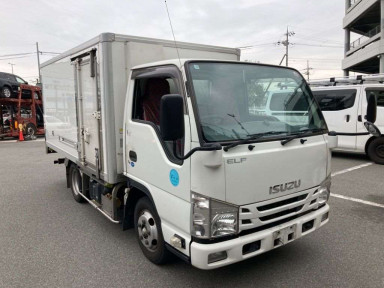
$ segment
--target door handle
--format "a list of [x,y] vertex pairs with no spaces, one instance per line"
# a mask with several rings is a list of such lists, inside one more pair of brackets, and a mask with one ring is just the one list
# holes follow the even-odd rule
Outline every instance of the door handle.
[[350,120],[350,115],[346,115],[346,122],[349,122]]
[[131,161],[136,162],[137,162],[137,156],[136,152],[135,152],[131,150],[130,152],[129,150],[129,157]]
[[362,115],[358,115],[358,122],[362,122]]

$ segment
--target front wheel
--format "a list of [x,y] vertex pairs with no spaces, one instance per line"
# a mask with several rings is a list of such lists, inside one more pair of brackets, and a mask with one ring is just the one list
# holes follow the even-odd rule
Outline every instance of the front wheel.
[[3,97],[7,98],[11,98],[12,96],[12,92],[10,88],[6,86],[4,87],[3,87],[1,91],[3,96]]
[[384,137],[380,137],[375,139],[370,143],[368,147],[367,152],[368,155],[371,160],[378,164],[384,165]]
[[141,249],[144,255],[152,262],[159,265],[167,262],[170,256],[170,252],[166,249],[160,223],[160,219],[153,205],[147,197],[142,197],[137,203],[135,207],[134,219],[136,235]]

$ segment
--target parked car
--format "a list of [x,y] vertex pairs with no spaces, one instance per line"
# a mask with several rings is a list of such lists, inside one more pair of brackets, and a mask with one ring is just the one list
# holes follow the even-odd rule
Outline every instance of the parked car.
[[[16,75],[8,73],[2,72],[0,72],[0,97],[5,98],[17,98],[20,88],[20,84],[24,84],[28,85],[28,82]],[[22,98],[30,98],[31,96],[31,92],[27,90],[23,90]],[[39,94],[35,93],[34,94],[35,99],[38,99],[38,95]]]

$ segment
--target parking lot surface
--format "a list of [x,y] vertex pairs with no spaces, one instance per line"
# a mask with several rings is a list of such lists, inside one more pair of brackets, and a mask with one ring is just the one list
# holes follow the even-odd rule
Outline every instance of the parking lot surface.
[[[333,170],[332,192],[336,195],[330,198],[331,211],[329,223],[319,230],[290,244],[246,261],[212,271],[201,271],[177,259],[164,266],[157,266],[151,263],[142,255],[133,230],[122,231],[119,225],[113,224],[89,205],[74,202],[70,190],[66,188],[64,165],[54,165],[52,160],[59,158],[57,154],[45,154],[44,141],[28,142],[0,142],[0,192],[0,287],[384,287],[384,166],[373,164],[366,157],[343,154],[335,154],[332,161]],[[350,172],[345,170],[354,167]]]

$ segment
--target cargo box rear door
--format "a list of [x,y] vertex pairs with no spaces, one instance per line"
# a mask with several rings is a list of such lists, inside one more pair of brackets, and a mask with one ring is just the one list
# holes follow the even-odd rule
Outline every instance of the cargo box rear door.
[[75,75],[77,88],[77,101],[78,117],[80,146],[79,153],[79,158],[82,163],[90,168],[94,169],[98,177],[101,169],[100,165],[101,154],[100,143],[101,136],[100,121],[101,117],[100,106],[100,95],[98,83],[98,68],[96,58],[96,50],[91,50],[89,53],[77,58],[74,62],[76,71]]

